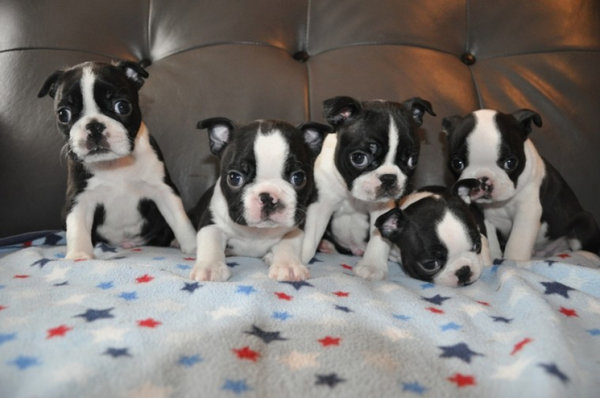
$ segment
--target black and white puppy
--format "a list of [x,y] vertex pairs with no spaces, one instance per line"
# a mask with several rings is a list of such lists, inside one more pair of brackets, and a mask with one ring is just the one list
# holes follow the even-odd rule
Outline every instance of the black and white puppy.
[[429,102],[419,98],[413,98],[402,103],[381,100],[360,102],[350,97],[336,97],[324,101],[324,116],[337,132],[328,136],[315,163],[315,178],[318,190],[318,199],[308,209],[302,257],[303,261],[309,261],[314,255],[331,217],[331,231],[336,243],[363,257],[355,268],[356,274],[366,279],[383,279],[387,274],[387,262],[390,246],[375,227],[377,217],[394,206],[394,200],[405,194],[418,161],[420,145],[417,132],[425,112],[435,115]]
[[237,127],[227,118],[212,118],[200,122],[197,127],[208,130],[211,152],[220,158],[220,173],[215,185],[204,195],[194,210],[195,215],[199,218],[197,240],[197,259],[190,276],[194,280],[225,281],[231,274],[225,262],[225,255],[260,257],[270,266],[269,277],[278,280],[295,281],[308,279],[309,271],[300,258],[306,208],[315,196],[313,169],[314,161],[322,146],[324,135],[332,129],[328,126],[310,122],[297,128],[285,122],[273,120],[261,120]]
[[169,245],[173,239],[173,231],[183,252],[190,253],[195,250],[195,231],[185,212],[176,188],[170,179],[158,147],[142,120],[138,99],[138,92],[149,73],[136,63],[126,61],[115,64],[88,62],[54,72],[44,83],[38,95],[43,98],[47,94],[53,98],[58,128],[64,135],[68,152],[68,176],[65,209],[67,241],[66,259],[93,259],[93,248],[96,242],[105,242],[127,248],[142,245]]
[[[517,260],[529,260],[533,255],[544,257],[557,251],[569,248],[573,250],[583,249],[598,253],[600,249],[600,231],[592,215],[584,211],[573,192],[561,176],[537,151],[529,136],[533,124],[541,128],[542,120],[538,113],[524,108],[509,115],[488,109],[476,111],[466,116],[454,116],[443,119],[443,131],[447,133],[450,169],[458,179],[477,179],[481,183],[471,191],[469,197],[483,209],[493,256]],[[499,243],[494,243],[494,234],[491,228],[497,229],[501,242],[505,242],[503,255]]]
[[[399,248],[400,265],[410,277],[452,287],[468,285],[474,282],[480,277],[483,267],[491,264],[489,249],[482,214],[474,205],[468,206],[457,193],[452,193],[443,187],[426,187],[403,198],[399,206],[380,216],[375,224],[383,236]],[[474,182],[478,185],[478,180],[464,180],[463,185]],[[471,186],[461,188],[470,190]],[[454,190],[460,189],[455,185]]]

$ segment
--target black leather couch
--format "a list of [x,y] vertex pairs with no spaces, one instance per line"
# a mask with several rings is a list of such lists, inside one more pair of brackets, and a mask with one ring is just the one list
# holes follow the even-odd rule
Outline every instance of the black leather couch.
[[223,115],[242,122],[260,118],[280,118],[296,123],[309,119],[322,121],[321,102],[334,95],[350,95],[362,99],[384,98],[398,101],[418,95],[432,102],[438,117],[425,117],[421,155],[417,175],[418,185],[449,182],[440,125],[442,117],[484,107],[512,111],[524,106],[539,111],[545,124],[530,136],[542,154],[559,169],[583,203],[600,221],[600,3],[596,0],[514,0],[396,1],[333,0],[175,1],[169,0],[81,1],[0,0],[0,237],[35,230],[63,228],[60,216],[66,180],[66,160],[60,154],[63,141],[55,126],[51,100],[35,97],[46,77],[56,69],[89,60],[125,59],[146,62],[150,77],[141,91],[144,120],[161,146],[173,178],[188,209],[215,179],[215,162],[208,153],[206,133],[195,129],[198,119]]

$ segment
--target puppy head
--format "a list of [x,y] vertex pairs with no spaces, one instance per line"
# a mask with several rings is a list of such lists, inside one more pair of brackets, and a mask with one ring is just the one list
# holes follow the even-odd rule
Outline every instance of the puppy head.
[[403,203],[403,210],[395,208],[380,216],[376,222],[376,226],[383,236],[399,247],[402,267],[409,276],[422,280],[453,287],[471,284],[479,278],[483,265],[490,261],[485,256],[486,250],[482,250],[482,245],[487,244],[466,204],[457,197],[428,192],[419,192],[407,196]]
[[524,149],[524,144],[531,132],[532,123],[541,128],[542,120],[539,114],[530,110],[523,109],[511,114],[505,114],[492,110],[478,110],[464,117],[460,116],[454,116],[446,118],[442,121],[443,131],[447,134],[449,157],[449,167],[457,179],[475,179],[479,181],[479,187],[474,187],[470,194],[471,200],[481,203],[489,203],[507,200],[515,194],[518,187],[518,181],[526,166],[526,157]]
[[425,112],[435,115],[429,102],[419,98],[413,98],[401,104],[387,101],[374,101],[360,102],[350,97],[336,97],[324,101],[324,117],[335,129],[338,135],[338,142],[335,154],[335,164],[352,195],[360,200],[382,202],[400,197],[404,193],[417,164],[420,146],[417,134],[418,127],[422,124],[422,119]]
[[138,102],[138,92],[148,74],[141,66],[133,62],[123,61],[113,65],[95,62],[86,62],[67,69],[54,72],[44,83],[37,97],[48,95],[53,98],[58,128],[65,135],[71,156],[87,164],[117,159],[128,155],[133,151],[135,139],[141,124],[141,114]]
[[225,118],[212,118],[200,122],[197,127],[208,129],[210,150],[221,159],[219,186],[227,201],[229,216],[235,223],[262,228],[289,227],[303,223],[306,208],[313,198],[314,192],[313,165],[322,145],[325,135],[331,130],[329,126],[316,123],[306,123],[297,128],[285,122],[273,120],[256,121],[247,125],[236,127],[233,122]]

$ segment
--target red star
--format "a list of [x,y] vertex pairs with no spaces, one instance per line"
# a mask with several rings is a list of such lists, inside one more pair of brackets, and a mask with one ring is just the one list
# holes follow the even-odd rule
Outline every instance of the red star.
[[330,336],[326,336],[325,338],[317,340],[320,342],[323,347],[331,346],[332,345],[339,346],[339,345],[341,338],[335,338]]
[[572,309],[564,308],[566,307],[561,307],[559,311],[568,317],[578,317],[576,310]]
[[519,351],[522,350],[525,345],[533,341],[531,338],[525,338],[525,339],[516,344],[515,345],[510,355],[513,355]]
[[80,262],[87,261],[87,260],[83,258],[79,258],[72,261],[76,262]]
[[293,298],[293,296],[290,296],[282,292],[275,292],[274,294],[281,300],[291,301]]
[[140,248],[134,248],[132,249],[131,250],[131,251],[136,252],[140,252],[143,250]]
[[427,307],[426,309],[431,312],[437,314],[443,314],[444,312],[445,311],[432,307]]
[[50,329],[47,330],[48,336],[47,334],[47,339],[58,336],[63,337],[69,331],[73,330],[72,328],[65,325],[60,325],[60,326]]
[[456,384],[457,386],[463,388],[461,387],[472,385],[476,385],[475,379],[473,376],[460,374],[461,373],[457,373],[453,376],[451,377],[446,379]]
[[143,276],[136,278],[137,283],[147,283],[153,280],[155,278],[147,274],[144,274]]
[[244,347],[240,349],[233,349],[232,351],[236,354],[239,359],[245,359],[250,360],[256,362],[259,357],[260,357],[260,353],[255,351],[254,351],[247,346]]
[[17,279],[25,279],[30,277],[30,275],[24,275],[20,274],[18,275],[14,275],[14,278]]
[[184,257],[183,260],[186,261],[195,261],[195,258],[191,257]]
[[7,309],[8,307],[1,305],[0,306],[0,311]]
[[344,269],[351,270],[352,270],[352,266],[351,266],[347,264],[341,264],[341,265]]
[[489,306],[491,305],[487,302],[483,301],[476,301],[480,304],[485,306]]
[[138,326],[141,327],[155,328],[157,326],[162,324],[161,322],[157,321],[152,318],[148,318],[148,319],[138,321]]
[[558,257],[563,259],[571,257],[570,256],[570,255],[566,253],[561,253],[563,254],[559,254]]
[[32,241],[28,241],[24,243],[23,246],[26,247],[30,247],[32,245]]
[[349,295],[349,293],[348,292],[336,291],[338,292],[334,292],[333,294],[339,297],[348,297]]

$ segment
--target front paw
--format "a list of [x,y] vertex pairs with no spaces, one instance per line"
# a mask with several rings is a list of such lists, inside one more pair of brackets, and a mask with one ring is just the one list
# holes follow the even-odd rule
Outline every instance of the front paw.
[[307,267],[300,263],[290,262],[285,263],[272,264],[269,269],[269,277],[278,281],[302,281],[308,279],[310,276],[310,272]]
[[387,267],[376,266],[360,261],[354,269],[355,274],[364,279],[371,280],[384,280],[387,276]]
[[190,274],[190,278],[197,281],[226,281],[231,276],[231,272],[225,263],[220,261],[213,263],[201,262],[197,262],[194,266]]
[[65,259],[70,260],[78,261],[85,260],[89,260],[94,258],[94,257],[93,253],[84,251],[82,250],[69,250],[66,254]]

